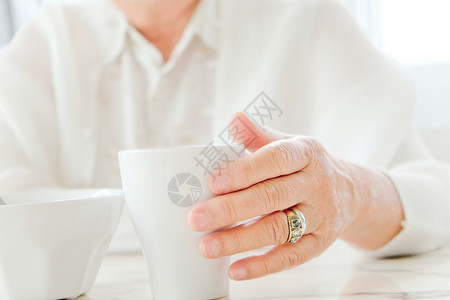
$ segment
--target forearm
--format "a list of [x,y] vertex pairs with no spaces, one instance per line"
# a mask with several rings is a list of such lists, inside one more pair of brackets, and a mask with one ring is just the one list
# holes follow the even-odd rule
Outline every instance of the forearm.
[[404,214],[400,198],[395,186],[388,176],[378,169],[364,167],[349,163],[346,169],[350,172],[353,184],[352,192],[351,203],[355,208],[355,213],[352,220],[347,228],[343,232],[340,238],[360,248],[368,250],[374,250],[382,247],[395,237],[402,229],[402,222],[404,219]]

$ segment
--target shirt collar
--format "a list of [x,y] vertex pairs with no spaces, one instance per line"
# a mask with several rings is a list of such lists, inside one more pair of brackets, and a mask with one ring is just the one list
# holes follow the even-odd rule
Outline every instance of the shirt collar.
[[[218,41],[218,33],[219,21],[218,6],[219,4],[217,0],[201,0],[186,28],[184,34],[188,35],[189,40],[192,40],[192,38],[197,37],[208,47],[213,51],[217,51]],[[127,36],[134,30],[129,23],[124,13],[109,0],[99,0],[103,5],[102,14],[106,16],[104,25],[108,28],[112,36],[107,43],[107,62],[111,62],[117,59],[124,51],[127,41]]]
[[102,42],[104,58],[108,64],[118,58],[124,50],[126,39],[128,24],[126,17],[118,7],[110,0],[98,0],[94,2],[98,15],[103,17],[97,19],[101,20],[98,25],[98,28],[93,29],[99,31],[98,37]]
[[217,0],[201,0],[191,20],[190,25],[194,34],[200,38],[211,50],[217,50],[218,42],[218,35],[219,21],[218,6],[219,4]]

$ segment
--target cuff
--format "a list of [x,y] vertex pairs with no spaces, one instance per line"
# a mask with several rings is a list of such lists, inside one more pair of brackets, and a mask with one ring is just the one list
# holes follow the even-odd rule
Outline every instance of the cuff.
[[450,234],[450,189],[447,182],[429,175],[398,171],[389,171],[384,173],[386,173],[391,179],[395,185],[399,194],[402,204],[404,210],[405,218],[403,222],[403,230],[395,237],[383,247],[374,251],[367,251],[371,256],[380,257],[391,257],[411,255],[427,252],[435,249],[441,246],[447,241]]

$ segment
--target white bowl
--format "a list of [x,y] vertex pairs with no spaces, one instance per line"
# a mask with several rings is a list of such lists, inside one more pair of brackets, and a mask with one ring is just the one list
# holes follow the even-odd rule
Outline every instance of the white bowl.
[[53,190],[49,191],[34,191],[0,195],[7,205],[0,205],[0,299],[11,300],[41,300],[68,298],[74,298],[89,291],[93,285],[102,260],[106,253],[119,221],[123,206],[123,196],[121,190]]

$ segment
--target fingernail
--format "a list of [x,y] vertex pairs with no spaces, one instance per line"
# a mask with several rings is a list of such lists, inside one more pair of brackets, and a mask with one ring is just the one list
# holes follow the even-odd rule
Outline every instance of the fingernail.
[[228,176],[224,175],[219,175],[221,176],[216,176],[211,178],[211,185],[215,191],[219,191],[220,192],[225,191],[229,191],[230,187],[230,180]]
[[204,211],[199,211],[191,214],[190,215],[189,221],[192,227],[197,230],[202,230],[207,229],[210,224],[210,218],[209,214]]
[[234,280],[241,280],[246,278],[247,277],[247,273],[246,269],[242,268],[238,268],[230,270],[230,274],[229,274],[231,279]]
[[219,254],[221,249],[221,245],[218,240],[214,239],[213,239],[206,242],[202,242],[201,248],[203,256],[204,256],[208,258],[216,258]]

